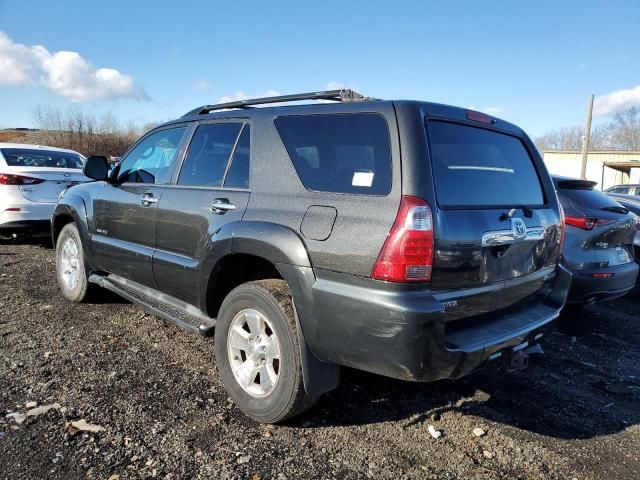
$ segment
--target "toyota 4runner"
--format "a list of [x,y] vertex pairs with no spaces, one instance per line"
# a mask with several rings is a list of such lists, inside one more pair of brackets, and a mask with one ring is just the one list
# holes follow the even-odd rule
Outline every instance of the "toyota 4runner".
[[105,157],[89,157],[83,171],[97,181],[68,189],[55,209],[51,227],[57,252],[57,274],[63,294],[72,301],[83,301],[99,285],[188,330],[214,336],[215,361],[228,393],[242,411],[260,422],[279,422],[302,412],[338,384],[340,365],[407,380],[422,381],[461,377],[484,363],[502,357],[521,365],[524,349],[539,339],[564,305],[572,275],[557,264],[563,241],[563,219],[553,184],[534,145],[519,127],[475,111],[419,101],[381,101],[344,90],[248,100],[200,107],[143,135],[110,173]]

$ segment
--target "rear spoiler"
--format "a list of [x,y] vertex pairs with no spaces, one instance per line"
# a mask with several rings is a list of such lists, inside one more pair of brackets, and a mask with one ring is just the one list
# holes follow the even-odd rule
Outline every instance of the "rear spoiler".
[[582,179],[562,178],[556,178],[552,179],[558,188],[567,189],[592,189],[597,186],[597,182]]

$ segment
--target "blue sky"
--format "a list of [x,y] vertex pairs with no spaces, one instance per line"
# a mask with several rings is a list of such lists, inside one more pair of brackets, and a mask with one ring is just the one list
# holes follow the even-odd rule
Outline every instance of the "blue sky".
[[123,121],[144,122],[174,118],[201,104],[218,102],[221,98],[263,94],[269,91],[288,93],[324,89],[330,84],[340,84],[379,98],[422,99],[484,110],[516,123],[535,136],[553,128],[583,123],[588,96],[594,92],[598,98],[596,122],[625,106],[640,105],[640,3],[634,0],[582,1],[488,1],[342,2],[273,1],[269,2],[143,2],[111,0],[105,2],[0,0],[0,99],[0,128],[32,125],[33,107],[42,103],[67,108],[75,103],[98,114],[109,110]]

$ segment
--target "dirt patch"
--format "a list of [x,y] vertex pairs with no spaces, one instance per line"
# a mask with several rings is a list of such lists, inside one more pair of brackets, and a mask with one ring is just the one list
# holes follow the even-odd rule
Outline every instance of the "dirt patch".
[[[230,402],[215,371],[212,341],[189,334],[106,292],[97,304],[75,305],[60,296],[54,274],[54,254],[49,247],[33,244],[0,243],[0,479],[57,478],[61,479],[200,478],[276,479],[319,478],[371,478],[484,479],[519,478],[640,479],[640,362],[640,301],[636,298],[623,299],[566,316],[562,333],[554,333],[543,341],[545,356],[533,359],[528,371],[512,374],[495,364],[460,380],[415,385],[344,369],[340,388],[322,398],[312,411],[282,426],[269,427],[256,424],[240,413]],[[45,412],[28,416],[30,409],[54,405]],[[430,424],[443,434],[437,440],[427,431]],[[21,423],[6,414],[25,415]],[[485,433],[476,437],[477,427]]]
[[0,142],[20,142],[21,139],[26,136],[26,133],[22,131],[8,130],[0,131]]

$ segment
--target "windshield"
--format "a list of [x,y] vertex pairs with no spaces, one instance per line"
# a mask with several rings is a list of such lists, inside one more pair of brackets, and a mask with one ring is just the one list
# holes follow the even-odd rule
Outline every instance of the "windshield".
[[70,152],[35,149],[7,148],[0,149],[8,166],[17,167],[37,167],[58,168],[83,169],[83,159],[79,154]]
[[430,149],[438,202],[441,207],[472,207],[543,206],[544,197],[539,178],[530,156],[524,145],[518,138],[490,130],[441,121],[428,121],[428,132]]

